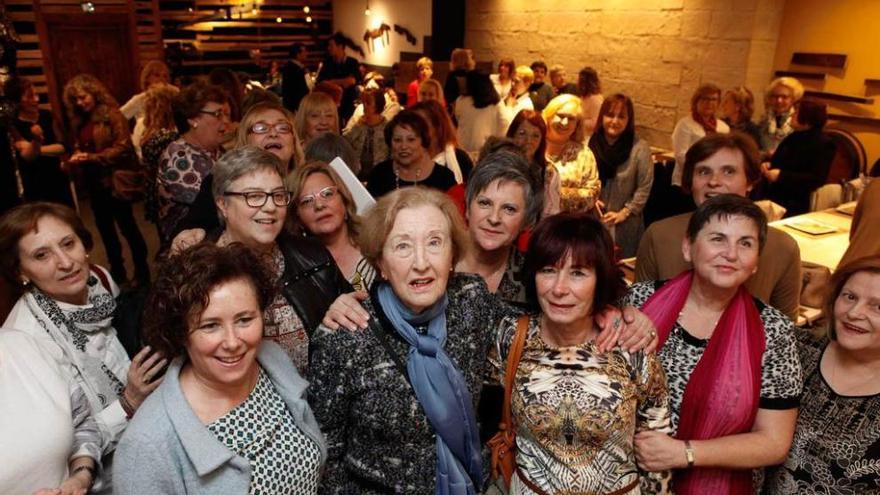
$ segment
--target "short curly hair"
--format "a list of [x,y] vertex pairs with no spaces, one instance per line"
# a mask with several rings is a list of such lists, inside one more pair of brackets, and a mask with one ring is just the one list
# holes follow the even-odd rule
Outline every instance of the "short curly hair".
[[174,119],[179,133],[184,135],[190,128],[189,119],[193,119],[199,115],[201,110],[206,103],[211,102],[222,104],[228,104],[230,101],[230,97],[224,88],[219,86],[202,82],[197,82],[186,87],[179,92],[174,100]]
[[145,342],[168,359],[183,355],[193,322],[209,305],[211,292],[223,284],[239,280],[247,280],[253,287],[261,313],[271,301],[276,291],[273,277],[258,256],[242,244],[236,243],[221,247],[209,242],[203,242],[168,258],[159,266],[156,280],[149,295],[144,313],[143,334]]

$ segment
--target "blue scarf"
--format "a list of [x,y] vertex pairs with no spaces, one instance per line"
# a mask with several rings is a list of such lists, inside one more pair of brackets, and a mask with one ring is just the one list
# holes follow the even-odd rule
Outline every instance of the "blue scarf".
[[[386,282],[378,287],[378,301],[389,320],[399,334],[410,346],[407,358],[407,371],[414,392],[436,433],[437,464],[435,495],[474,495],[482,479],[482,462],[477,425],[472,400],[463,376],[443,350],[447,335],[445,312],[449,302],[446,296],[431,307],[419,314],[414,314],[403,305]],[[428,328],[427,335],[419,334],[413,326],[426,324]]]

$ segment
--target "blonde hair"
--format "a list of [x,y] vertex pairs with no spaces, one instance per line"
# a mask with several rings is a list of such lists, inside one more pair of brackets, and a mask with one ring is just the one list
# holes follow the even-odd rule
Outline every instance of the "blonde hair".
[[400,211],[404,209],[422,206],[434,206],[445,216],[449,224],[453,250],[452,266],[466,254],[470,246],[470,238],[466,227],[458,208],[446,194],[438,190],[421,186],[413,186],[395,190],[379,198],[375,206],[369,210],[362,220],[361,225],[362,229],[357,241],[362,254],[374,267],[378,267],[378,262],[381,257],[384,245]]
[[176,126],[174,118],[173,105],[174,98],[179,91],[176,87],[169,84],[161,83],[148,89],[145,94],[144,107],[144,129],[141,142],[145,142],[153,135],[162,130],[176,130]]
[[140,73],[140,85],[143,92],[149,89],[148,82],[150,76],[157,75],[163,76],[162,79],[165,84],[170,84],[170,70],[164,62],[159,60],[151,60],[145,64]]
[[521,65],[516,67],[515,72],[516,77],[520,79],[525,83],[530,86],[534,81],[534,72],[529,66]]
[[751,120],[754,112],[754,97],[751,91],[744,86],[739,86],[725,92],[722,101],[728,97],[732,99],[735,104],[739,106],[739,122],[747,122]]
[[[310,176],[320,173],[328,177],[333,183],[341,197],[346,211],[345,222],[348,232],[348,236],[353,244],[360,232],[361,220],[357,213],[357,207],[349,190],[337,173],[325,162],[317,160],[313,160],[298,168],[285,178],[285,186],[291,192],[293,204],[295,209],[306,181]],[[306,233],[305,227],[300,222],[297,214],[288,215],[288,229],[295,234],[301,234]]]
[[[293,125],[294,120],[294,115],[279,103],[268,101],[263,101],[250,106],[242,118],[242,120],[237,128],[234,144],[236,148],[248,145],[248,138],[251,128],[258,120],[258,114],[269,111],[274,110],[282,113],[289,122]],[[285,173],[296,168],[297,163],[303,163],[304,159],[304,154],[295,125],[292,136],[294,143],[294,152],[289,163],[282,164],[285,168]]]
[[579,117],[582,115],[582,102],[580,97],[569,94],[560,94],[552,99],[543,110],[541,115],[549,129],[552,120],[560,109],[566,105],[573,104],[576,106],[575,112],[577,124],[575,129],[569,140],[581,143],[584,141],[584,134],[583,119]]
[[782,86],[787,88],[792,91],[793,97],[793,102],[800,100],[804,94],[804,87],[798,80],[792,77],[780,77],[775,79],[767,86],[765,94],[768,99],[774,89],[778,86]]
[[433,62],[430,58],[426,57],[421,57],[416,63],[416,67],[420,69],[423,67],[428,67],[426,68],[432,69],[433,67]]
[[[66,83],[63,93],[63,101],[73,129],[77,129],[82,125],[84,117],[89,117],[93,121],[108,120],[111,109],[118,109],[118,104],[107,88],[95,77],[89,74],[78,74]],[[95,99],[95,106],[89,115],[83,115],[76,105],[75,93],[88,93]]]
[[334,127],[339,134],[339,122],[338,118],[337,107],[332,97],[325,93],[312,91],[301,100],[300,105],[294,117],[293,123],[297,135],[304,141],[308,140],[307,131],[307,114],[317,111],[330,110],[334,116]]
[[443,102],[445,99],[442,85],[437,80],[428,78],[419,85],[419,97],[422,89],[426,86],[433,86],[435,92],[440,99],[439,101]]

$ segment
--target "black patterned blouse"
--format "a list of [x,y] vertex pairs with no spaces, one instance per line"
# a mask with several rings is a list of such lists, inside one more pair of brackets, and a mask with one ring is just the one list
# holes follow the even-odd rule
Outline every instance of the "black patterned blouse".
[[[311,349],[309,402],[328,442],[328,458],[318,493],[337,494],[401,493],[428,494],[434,493],[436,454],[435,435],[404,374],[397,366],[373,331],[329,330],[321,325],[313,335]],[[447,289],[449,304],[446,313],[448,335],[444,349],[466,379],[475,407],[479,400],[480,386],[487,368],[487,357],[494,330],[505,315],[514,315],[518,312],[490,294],[482,278],[469,274],[452,274]],[[370,300],[364,306],[381,324],[384,340],[405,364],[409,348]]]
[[827,337],[817,338],[807,332],[798,334],[798,345],[805,378],[803,396],[791,449],[784,464],[768,470],[764,490],[765,494],[800,494],[857,495],[880,494],[880,394],[868,396],[842,396],[833,391],[823,377],[819,365],[829,342]]
[[285,403],[264,371],[260,369],[258,381],[254,389],[244,402],[207,426],[217,439],[231,451],[247,459],[251,467],[250,495],[270,494],[279,495],[310,495],[316,493],[321,462],[319,447],[298,428]]

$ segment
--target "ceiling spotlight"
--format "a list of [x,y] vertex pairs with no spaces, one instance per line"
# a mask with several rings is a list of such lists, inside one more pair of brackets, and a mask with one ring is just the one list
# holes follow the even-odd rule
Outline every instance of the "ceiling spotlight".
[[304,6],[303,8],[303,12],[307,14],[311,13],[310,12],[310,7],[308,6]]
[[276,19],[276,23],[282,23],[283,19],[281,17],[277,17]]
[[307,23],[311,23],[312,21],[312,17],[307,15],[306,20]]
[[93,2],[91,1],[85,1],[81,3],[81,9],[86,13],[90,14],[95,12],[95,6]]
[[189,9],[188,7],[188,12],[191,13],[195,12],[194,11],[194,10],[191,6]]

